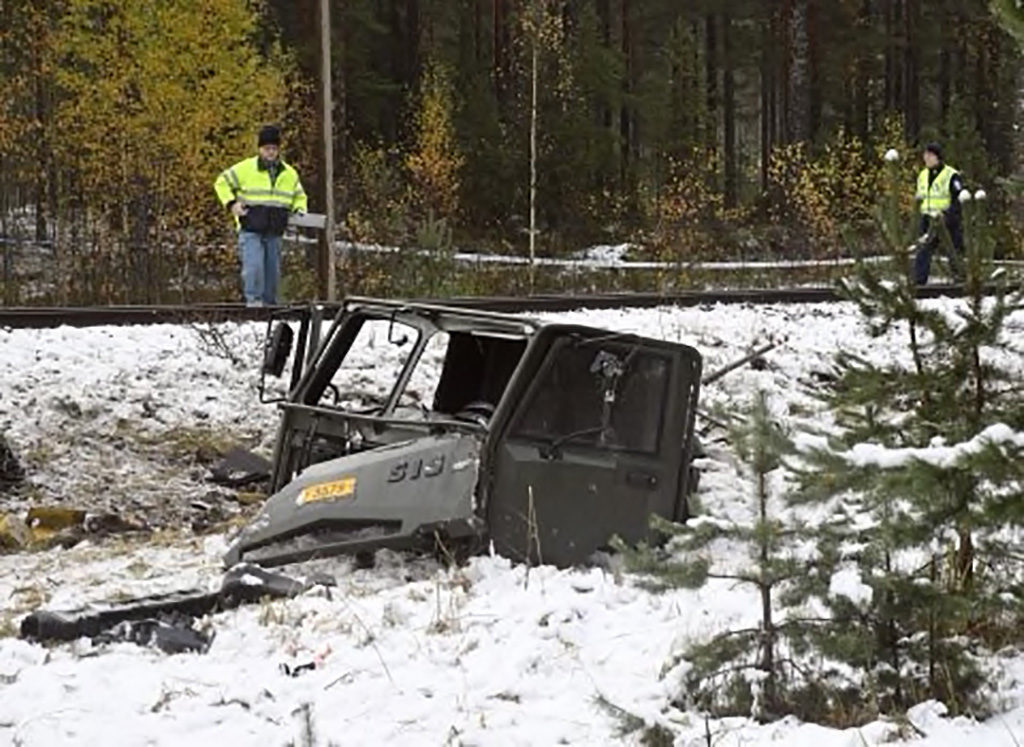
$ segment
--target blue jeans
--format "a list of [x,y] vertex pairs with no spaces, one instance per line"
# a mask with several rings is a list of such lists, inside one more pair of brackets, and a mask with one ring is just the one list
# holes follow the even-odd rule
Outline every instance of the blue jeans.
[[247,304],[260,303],[267,305],[276,305],[280,271],[281,237],[256,233],[243,230],[238,233],[238,246],[241,263],[241,274],[244,297]]

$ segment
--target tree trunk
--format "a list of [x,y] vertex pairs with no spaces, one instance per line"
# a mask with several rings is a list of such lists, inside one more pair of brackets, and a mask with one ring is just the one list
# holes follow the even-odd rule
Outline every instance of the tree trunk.
[[420,75],[421,46],[423,42],[422,35],[420,4],[420,0],[406,0],[405,29],[403,45],[406,57],[403,83],[404,82],[411,87],[418,82]]
[[885,69],[884,73],[885,91],[885,110],[892,111],[900,108],[902,98],[900,81],[902,76],[898,47],[897,31],[901,14],[900,5],[902,0],[885,0]]
[[332,15],[334,48],[332,55],[335,61],[332,70],[336,117],[334,122],[335,138],[335,163],[345,163],[348,155],[348,131],[347,68],[346,63],[347,46],[346,31],[349,25],[344,22],[347,0],[332,0],[335,9]]
[[473,31],[474,53],[474,60],[479,66],[483,59],[482,37],[483,33],[482,0],[470,0],[473,8]]
[[[857,53],[856,70],[856,81],[854,87],[854,107],[852,127],[854,133],[865,142],[868,138],[870,127],[870,93],[869,89],[871,76],[871,50],[860,49]],[[864,0],[860,12],[858,30],[861,34],[870,33],[872,12],[871,0]]]
[[784,49],[780,54],[780,48],[785,46],[783,26],[779,12],[777,7],[773,7],[770,19],[772,51],[769,55],[770,69],[770,93],[768,98],[769,112],[769,144],[771,150],[780,139],[780,133],[785,131],[781,128],[779,109],[780,81],[782,74],[780,60],[784,59]]
[[[929,603],[928,622],[928,673],[929,685],[933,693],[938,691],[937,667],[938,651],[938,627],[934,599]],[[939,578],[938,573],[938,565],[934,554],[929,565],[929,579],[934,587],[936,586]]]
[[999,170],[1003,173],[1012,173],[1019,162],[1014,144],[1016,137],[1014,128],[1020,120],[1020,114],[1024,108],[1024,99],[1021,95],[1024,91],[1019,82],[1020,78],[1013,65],[1009,64],[1009,54],[1008,40],[991,23],[986,30],[986,37],[992,53],[990,76],[986,79],[992,94],[990,105],[994,108],[991,115],[993,134],[992,150]]
[[35,78],[35,120],[34,135],[36,156],[34,168],[35,178],[34,192],[35,204],[35,240],[42,243],[47,237],[46,185],[47,165],[51,155],[41,131],[48,120],[47,86],[44,80],[40,48],[42,46],[37,44],[33,51],[33,74]]
[[762,632],[760,669],[765,673],[765,706],[770,716],[776,711],[775,664],[775,644],[776,632],[773,621],[771,596],[772,584],[768,576],[768,569],[770,557],[767,532],[768,520],[768,492],[765,473],[761,472],[758,475],[758,492],[760,519],[760,527],[763,533],[760,540],[760,580],[759,587],[762,609],[761,628]]
[[492,0],[492,79],[496,98],[501,105],[505,100],[504,72],[506,67],[505,54],[505,41],[507,36],[505,0]]
[[[973,585],[974,547],[968,519],[963,519],[957,529],[958,537],[958,543],[956,563],[956,575],[957,591],[969,591]],[[964,501],[970,501],[969,497]]]
[[730,209],[736,206],[738,196],[736,138],[736,109],[731,26],[732,22],[729,14],[723,14],[721,19],[724,63],[723,80],[724,112],[724,190],[725,206]]
[[805,15],[806,43],[807,91],[807,112],[806,139],[813,142],[817,138],[821,125],[823,106],[823,91],[821,70],[820,15],[819,0],[807,0]]
[[809,125],[811,121],[810,101],[811,87],[809,79],[808,15],[807,0],[795,0],[792,5],[792,11],[788,21],[791,37],[789,68],[787,87],[788,110],[787,114],[788,126],[786,137],[788,142],[806,141],[810,138]]
[[717,55],[718,57],[716,26],[716,15],[708,14],[705,19],[705,76],[707,117],[705,137],[705,142],[716,150],[718,145],[717,122],[717,107],[718,100],[717,83]]
[[940,119],[943,125],[944,132],[948,125],[951,109],[951,55],[948,48],[944,47],[940,54],[939,87]]
[[792,23],[795,0],[783,0],[781,10],[777,21],[779,30],[781,70],[779,79],[776,84],[781,100],[777,120],[778,132],[779,136],[776,141],[780,140],[785,143],[791,142],[790,133],[790,87],[789,83],[792,72],[793,62],[793,46]]
[[703,134],[704,122],[706,115],[699,103],[702,95],[701,73],[702,57],[701,43],[703,20],[698,17],[691,22],[691,37],[693,49],[692,66],[692,83],[684,89],[681,101],[684,110],[692,110],[691,125],[692,145],[700,144]]
[[[967,98],[969,78],[967,74],[969,57],[967,33],[961,33],[957,35],[955,68],[953,78],[953,91],[954,99],[962,102]],[[963,30],[968,29],[968,22],[966,16],[960,12],[955,13],[956,21],[956,28]]]
[[809,136],[807,126],[810,121],[809,109],[808,50],[807,9],[808,0],[795,0],[790,21],[791,49],[790,77],[788,81],[789,93],[789,110],[788,117],[790,130],[787,137],[791,142],[806,141]]
[[[892,589],[885,591],[885,606],[881,618],[882,634],[884,642],[883,650],[888,649],[890,667],[896,678],[894,685],[894,695],[897,707],[903,704],[903,692],[901,671],[900,636],[894,612],[895,601]],[[890,552],[886,551],[884,558],[884,566],[886,577],[891,577],[893,566]]]
[[993,139],[991,135],[993,128],[992,103],[994,96],[990,89],[992,71],[989,64],[990,54],[989,40],[986,33],[982,32],[979,47],[976,69],[975,90],[975,110],[978,127],[986,150],[990,152],[993,150]]
[[620,110],[619,124],[620,146],[620,180],[625,184],[631,158],[634,125],[631,108],[631,97],[633,90],[633,69],[634,65],[630,11],[630,0],[621,0],[621,49],[624,65],[624,75],[622,83],[623,98]]
[[[325,130],[326,119],[324,115],[327,106],[331,106],[332,91],[324,85],[325,69],[330,69],[330,60],[324,58],[326,51],[321,36],[322,24],[330,19],[323,16],[325,9],[329,12],[329,8],[322,4],[322,0],[314,0],[316,17],[317,68],[315,94],[317,133],[317,148],[313,151],[320,156],[316,160],[321,163],[317,171],[317,200],[326,212],[331,193],[328,170],[324,162],[325,144],[332,135]],[[331,268],[330,253],[332,248],[330,239],[325,235],[321,235],[318,240],[316,259],[317,291],[320,299],[328,299],[330,287],[329,277]]]
[[920,0],[905,0],[905,107],[906,125],[908,137],[912,142],[916,142],[920,133],[921,123],[920,100],[919,55],[917,32],[920,20]]
[[536,249],[535,251],[536,233],[536,194],[537,172],[537,130],[538,108],[538,49],[540,42],[540,28],[534,28],[531,43],[531,99],[530,122],[530,175],[529,198],[529,251],[530,263],[529,286],[530,292],[534,292]]
[[766,194],[768,190],[769,176],[769,166],[772,148],[772,129],[774,86],[774,60],[771,52],[773,37],[773,23],[771,17],[763,19],[760,79],[760,190],[762,194]]
[[[597,0],[597,9],[602,39],[605,48],[610,50],[612,45],[612,24],[610,0]],[[606,102],[602,102],[598,113],[599,121],[601,126],[610,130],[612,126],[613,114],[610,108]]]

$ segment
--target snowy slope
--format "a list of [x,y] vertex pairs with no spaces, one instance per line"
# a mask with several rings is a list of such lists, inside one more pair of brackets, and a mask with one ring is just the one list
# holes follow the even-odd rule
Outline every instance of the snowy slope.
[[[655,595],[637,588],[630,577],[598,569],[571,571],[515,567],[499,557],[478,557],[462,570],[446,571],[431,561],[381,553],[375,570],[353,570],[344,560],[324,561],[314,569],[331,571],[340,584],[327,595],[315,589],[301,598],[234,610],[205,621],[216,635],[209,653],[171,656],[126,644],[94,647],[86,641],[49,648],[0,637],[0,744],[232,745],[301,743],[306,713],[310,713],[318,744],[489,745],[635,744],[638,734],[622,737],[598,698],[675,731],[677,745],[703,745],[708,727],[715,745],[783,744],[822,747],[874,744],[893,739],[897,727],[882,723],[844,732],[786,720],[765,727],[737,719],[709,723],[669,705],[681,670],[671,660],[689,641],[756,619],[756,599],[720,581],[703,589]],[[87,500],[117,508],[134,499],[136,511],[187,517],[187,503],[209,488],[198,465],[183,477],[181,456],[161,448],[186,426],[244,435],[252,446],[267,449],[273,437],[274,408],[239,408],[253,400],[262,326],[224,325],[220,336],[238,349],[236,364],[219,355],[192,329],[171,326],[0,332],[0,424],[18,450],[29,450],[33,501]],[[756,386],[773,392],[782,415],[795,424],[821,421],[811,391],[837,347],[871,356],[906,356],[902,338],[873,343],[858,329],[856,313],[847,305],[588,311],[558,318],[692,343],[704,353],[707,372],[741,356],[767,335],[787,339],[762,370],[743,368],[705,389],[703,407],[740,401]],[[60,609],[87,601],[216,584],[228,537],[167,535],[152,543],[125,540],[38,553],[0,556],[0,626],[41,602]],[[942,718],[936,704],[923,704],[909,714],[925,745],[1017,745],[1024,740],[1024,659],[1001,660],[1005,713],[983,724]],[[701,484],[701,502],[713,515],[738,516],[746,512],[745,488],[721,443],[710,443],[713,457]],[[314,662],[319,666],[290,678],[279,667]],[[849,591],[850,580],[837,577],[836,591]],[[0,512],[22,506],[0,499]]]

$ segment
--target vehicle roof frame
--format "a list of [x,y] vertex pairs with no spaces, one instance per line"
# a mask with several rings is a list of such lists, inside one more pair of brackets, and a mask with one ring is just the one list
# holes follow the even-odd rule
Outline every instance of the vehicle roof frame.
[[[385,300],[360,297],[349,297],[341,304],[328,331],[321,336],[315,354],[294,389],[305,398],[315,379],[324,377],[322,368],[330,353],[334,352],[339,357],[331,372],[336,371],[350,351],[354,338],[346,343],[338,341],[337,335],[340,329],[356,315],[362,315],[367,319],[377,319],[405,324],[418,330],[419,334],[404,363],[398,378],[391,387],[380,415],[387,416],[393,412],[430,338],[439,331],[501,336],[512,336],[526,340],[534,336],[538,330],[547,325],[536,319],[474,309],[409,302],[400,300]],[[344,345],[344,350],[337,350],[337,345]]]

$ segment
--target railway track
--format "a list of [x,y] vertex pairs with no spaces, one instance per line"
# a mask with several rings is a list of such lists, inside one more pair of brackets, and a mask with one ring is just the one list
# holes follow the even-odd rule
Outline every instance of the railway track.
[[[611,293],[562,295],[558,294],[523,296],[459,297],[443,299],[417,299],[426,302],[500,312],[570,311],[579,309],[638,308],[666,305],[691,306],[722,304],[760,304],[825,303],[840,300],[834,287],[807,287],[802,288],[684,291],[664,293]],[[0,328],[49,328],[61,326],[83,327],[106,325],[170,324],[201,322],[248,321],[266,320],[273,312],[287,311],[288,306],[250,308],[240,304],[219,304],[171,305],[121,305],[78,307],[0,307]],[[919,288],[918,297],[929,298],[959,295],[963,292],[961,285],[935,285]]]

